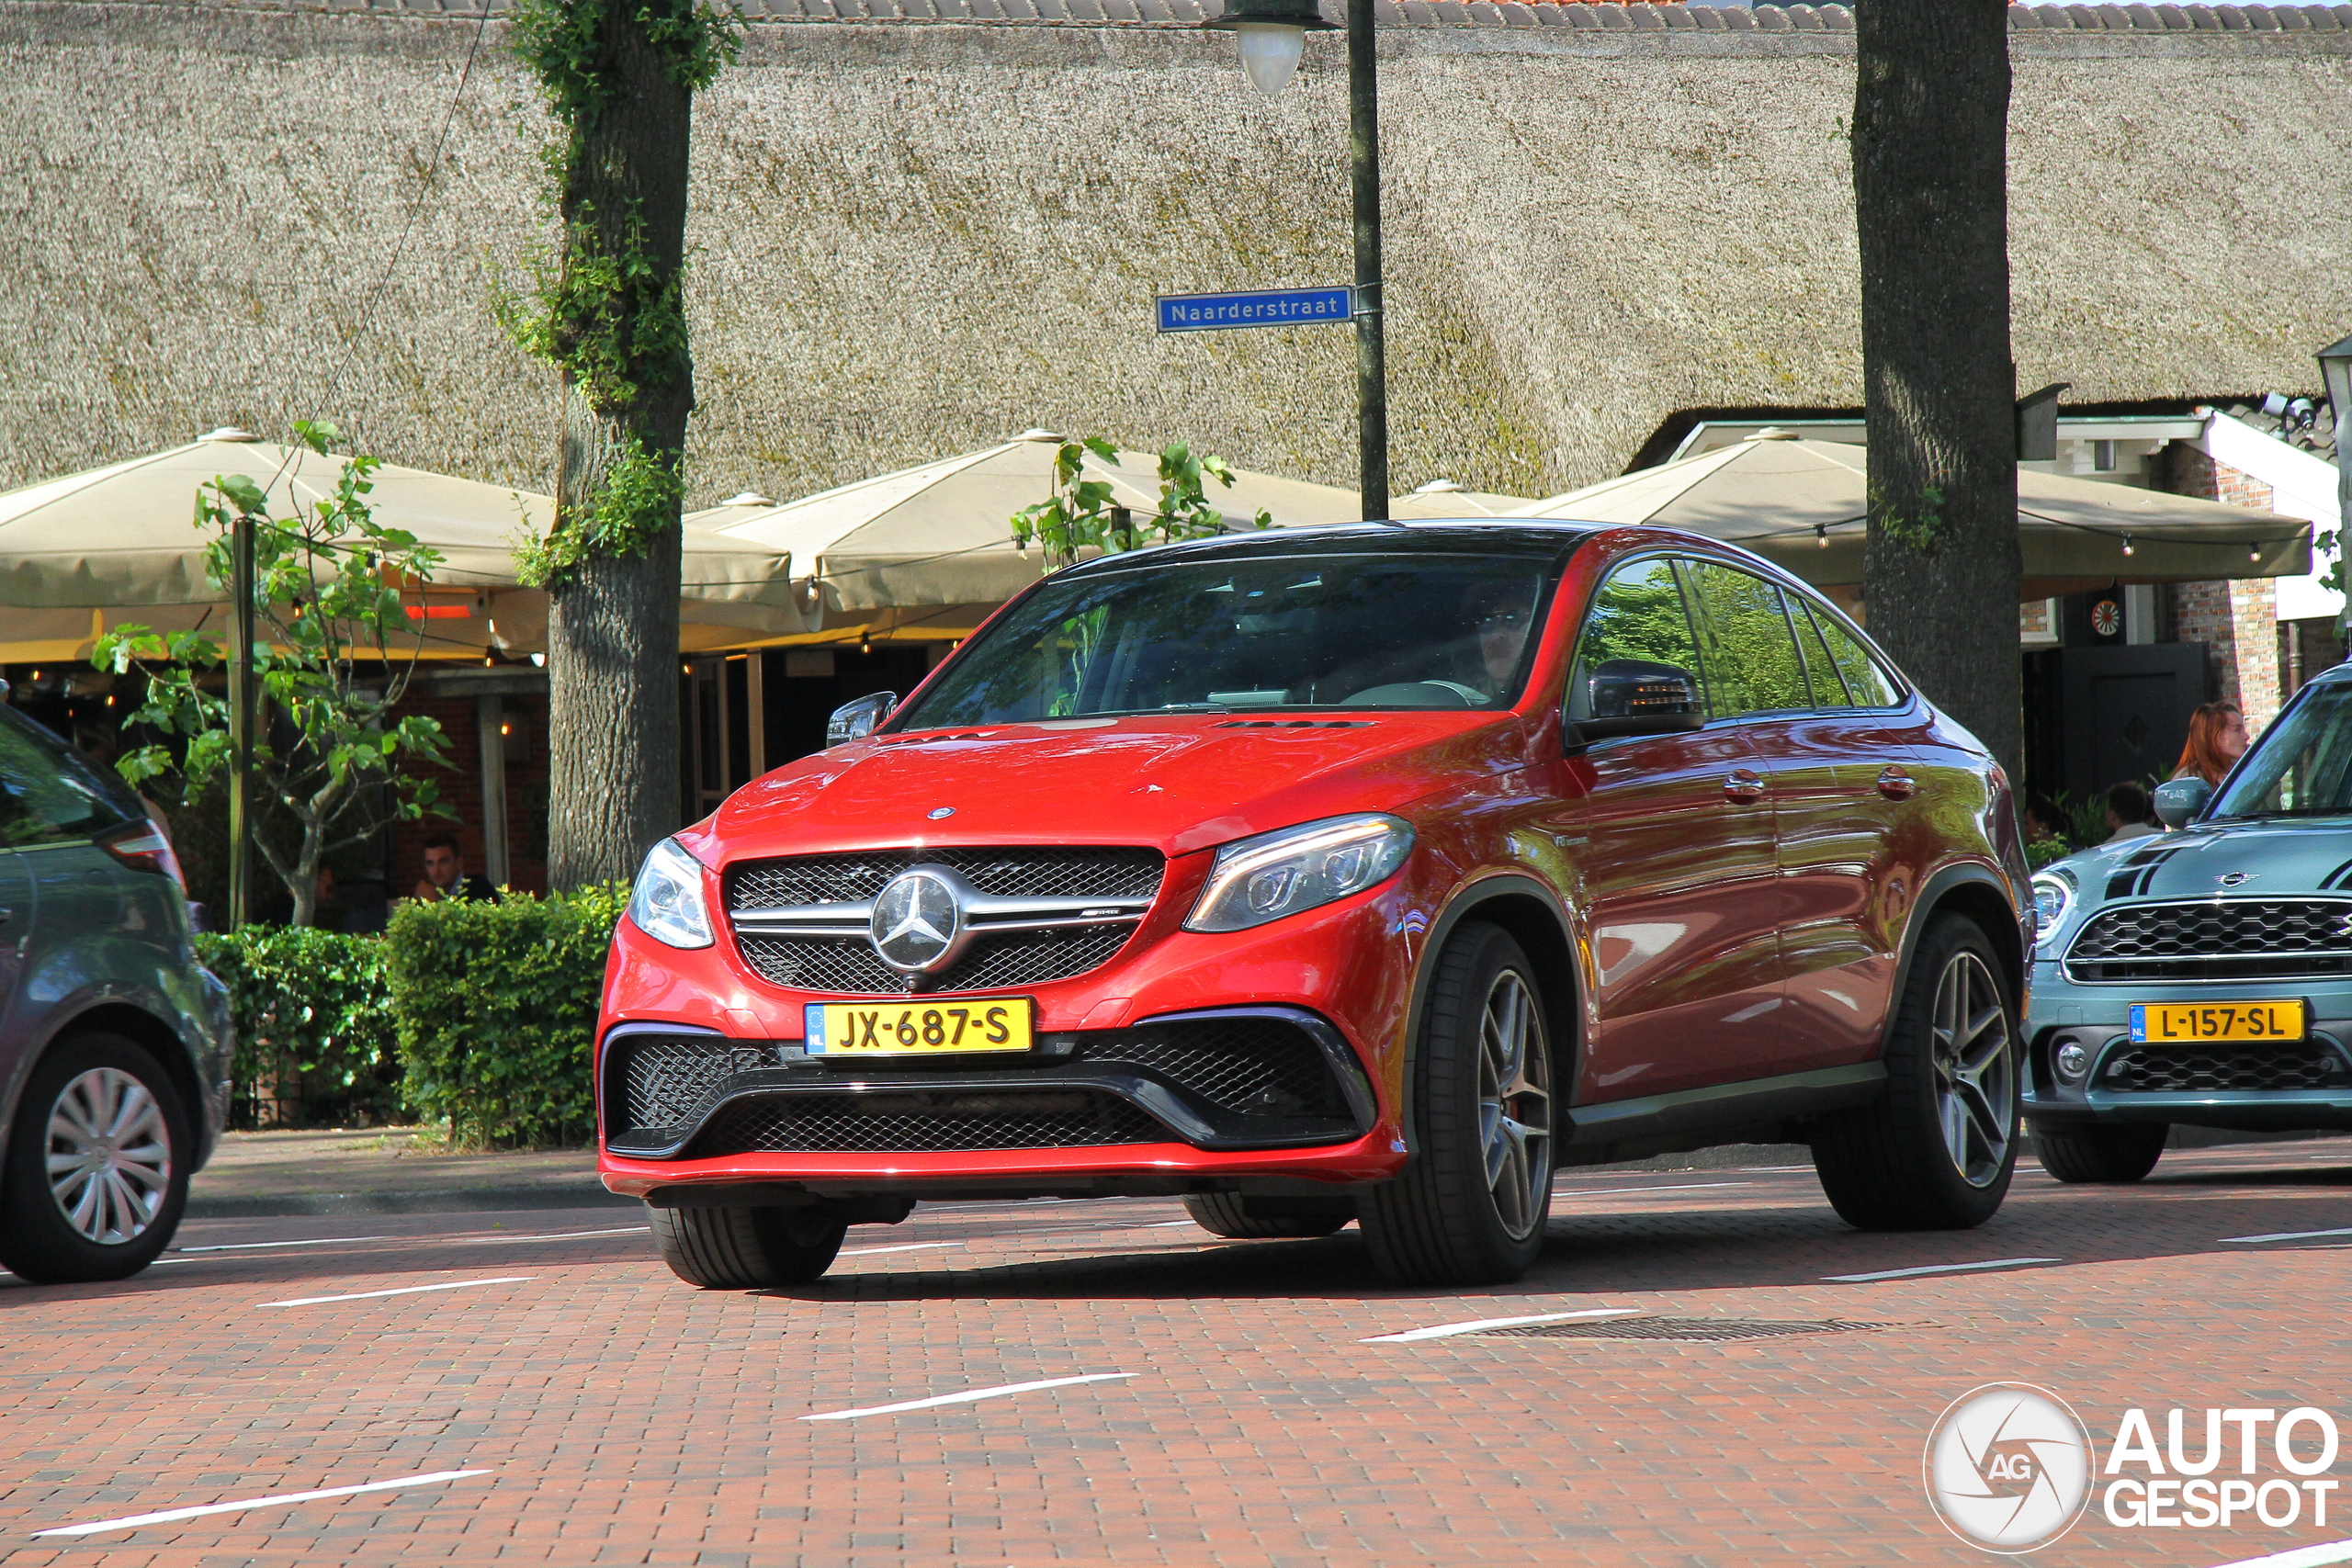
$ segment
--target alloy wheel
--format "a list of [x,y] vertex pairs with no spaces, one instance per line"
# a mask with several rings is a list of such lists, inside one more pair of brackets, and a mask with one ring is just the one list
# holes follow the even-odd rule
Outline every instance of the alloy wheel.
[[108,1066],[84,1072],[66,1084],[51,1108],[48,1126],[47,1172],[55,1201],[74,1230],[86,1241],[105,1246],[118,1246],[138,1237],[151,1226],[170,1191],[172,1173],[170,1138],[162,1108],[145,1084],[129,1073]]
[[1549,1059],[1535,999],[1519,973],[1507,968],[1496,976],[1484,1005],[1479,1048],[1478,1111],[1486,1174],[1499,1220],[1512,1240],[1523,1240],[1542,1220],[1552,1178],[1552,1113]]
[[1962,1177],[1973,1186],[1983,1188],[1998,1179],[2005,1168],[2017,1121],[2017,1056],[2014,1034],[2003,997],[1990,970],[1977,953],[1962,951],[1952,955],[1939,978],[1933,1011],[1932,1054],[1938,1116],[1948,1153]]

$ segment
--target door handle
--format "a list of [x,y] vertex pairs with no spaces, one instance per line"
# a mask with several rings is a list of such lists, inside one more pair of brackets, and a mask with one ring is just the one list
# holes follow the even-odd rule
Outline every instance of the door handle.
[[1751,803],[1762,798],[1766,790],[1765,781],[1760,775],[1750,770],[1741,768],[1732,770],[1725,778],[1723,787],[1725,799],[1734,803]]
[[1896,800],[1909,799],[1917,792],[1917,783],[1903,767],[1889,765],[1878,775],[1876,785],[1878,792],[1887,798]]

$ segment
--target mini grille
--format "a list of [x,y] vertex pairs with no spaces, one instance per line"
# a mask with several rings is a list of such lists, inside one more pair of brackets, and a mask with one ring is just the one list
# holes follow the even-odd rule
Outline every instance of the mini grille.
[[1164,858],[1149,848],[1041,847],[1000,849],[981,848],[903,849],[744,863],[729,868],[724,883],[729,910],[862,900],[874,897],[891,876],[919,863],[953,868],[981,892],[997,896],[1148,898],[1157,895],[1164,868]]
[[[1104,964],[1133,933],[1132,926],[1102,925],[980,936],[945,972],[925,977],[924,993],[1003,989],[1046,983],[1073,976]],[[865,939],[782,937],[740,932],[737,942],[745,962],[763,978],[777,986],[815,992],[863,995],[908,995],[915,989],[909,977],[887,966]]]
[[1080,1090],[980,1090],[794,1094],[740,1100],[723,1108],[695,1141],[689,1157],[752,1152],[897,1153],[1066,1147],[1181,1141],[1155,1119],[1115,1097]]
[[2103,1074],[2104,1086],[2116,1091],[2150,1093],[2312,1089],[2352,1081],[2340,1060],[2333,1053],[2297,1043],[2196,1048],[2126,1049],[2111,1058]]
[[1080,1055],[1091,1066],[1128,1066],[1161,1076],[1217,1107],[1239,1113],[1292,1116],[1346,1116],[1349,1111],[1319,1050],[1300,1029],[1278,1019],[1243,1018],[1196,1020],[1141,1028],[1121,1036],[1089,1037]]
[[2222,979],[2321,977],[2352,974],[2352,904],[2332,900],[2216,899],[2192,902],[2130,906],[2105,910],[2087,922],[2066,955],[2070,976],[2077,980]]
[[1881,1331],[1907,1325],[1898,1324],[1844,1320],[1785,1321],[1718,1318],[1639,1317],[1532,1325],[1480,1331],[1479,1337],[1544,1337],[1719,1342],[1862,1331]]

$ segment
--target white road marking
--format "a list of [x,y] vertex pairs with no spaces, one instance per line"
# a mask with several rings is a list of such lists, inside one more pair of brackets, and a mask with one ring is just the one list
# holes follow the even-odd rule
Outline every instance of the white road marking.
[[888,1253],[896,1253],[915,1250],[952,1247],[965,1245],[959,1242],[939,1242],[920,1244],[904,1244],[855,1249],[840,1253],[840,1257],[870,1256]]
[[1776,1167],[1750,1168],[1742,1168],[1753,1173],[1814,1173],[1817,1168],[1814,1164],[1808,1164]]
[[263,1303],[263,1306],[289,1306],[334,1303],[449,1291],[513,1282],[522,1282],[536,1278],[529,1276],[513,1276],[390,1289],[371,1292],[316,1296]]
[[2221,1568],[2324,1568],[2328,1565],[2352,1562],[2352,1540],[2293,1549],[2278,1553],[2222,1565]]
[[1655,1192],[1668,1192],[1753,1185],[1746,1180],[1665,1186],[1626,1187],[1602,1189],[1555,1188],[1555,1196],[1582,1196]]
[[80,1536],[216,1515],[370,1493],[444,1483],[458,1479],[491,1472],[484,1469],[468,1469],[415,1474],[367,1483],[285,1494],[129,1516],[106,1520],[35,1531],[34,1536]]
[[1402,1343],[1451,1337],[1494,1329],[1575,1319],[1637,1315],[1642,1309],[1594,1309],[1552,1314],[1486,1319],[1443,1325],[1361,1339],[1359,1343]]
[[650,1225],[634,1225],[614,1229],[595,1230],[570,1233],[554,1233],[510,1236],[498,1235],[464,1238],[475,1243],[590,1238],[650,1232]]
[[265,1249],[375,1242],[394,1239],[387,1236],[364,1236],[360,1237],[326,1238],[177,1247],[173,1251],[188,1254],[219,1252],[232,1250]]
[[2059,1262],[2064,1260],[2056,1258],[2017,1258],[1977,1262],[1929,1265],[1871,1272],[1823,1277],[1825,1280],[1834,1282],[1864,1282],[1927,1275],[1994,1269]]
[[2245,1235],[2220,1238],[2222,1242],[2238,1243],[2262,1243],[2289,1240],[2298,1240],[2352,1235],[2352,1227],[2323,1230]]
[[991,1387],[912,1401],[803,1416],[800,1419],[808,1421],[842,1420],[985,1400],[1046,1389],[1130,1378],[1137,1374],[1114,1373],[1084,1375]]

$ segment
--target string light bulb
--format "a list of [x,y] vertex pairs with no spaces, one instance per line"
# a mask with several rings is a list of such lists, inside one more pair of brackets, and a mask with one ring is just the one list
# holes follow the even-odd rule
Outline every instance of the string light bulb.
[[2134,547],[2132,541],[2132,536],[2128,533],[2122,534],[2121,553],[2126,557],[2132,557],[2134,553]]
[[870,635],[862,633],[859,647],[860,656],[870,656],[872,652],[872,644]]
[[1829,542],[1826,536],[1827,524],[1824,523],[1816,523],[1814,527],[1816,534],[1817,547],[1824,549],[1827,547]]
[[2259,564],[2260,558],[2259,541],[2249,545],[2248,553],[2248,559],[2251,564]]

